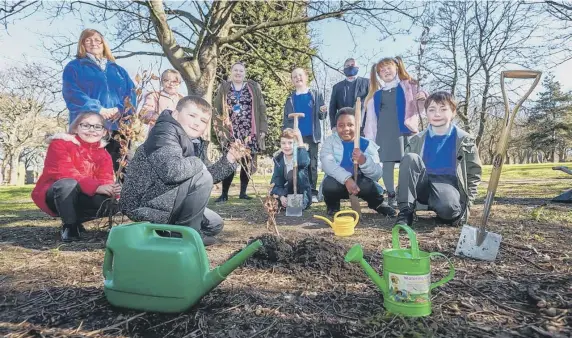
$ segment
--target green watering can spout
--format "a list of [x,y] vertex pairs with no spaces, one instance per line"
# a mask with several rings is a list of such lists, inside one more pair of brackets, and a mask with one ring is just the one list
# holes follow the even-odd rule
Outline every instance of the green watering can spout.
[[205,283],[207,287],[207,290],[205,290],[205,294],[207,293],[219,284],[233,271],[242,264],[256,252],[262,245],[262,241],[257,240],[246,247],[227,261],[207,273],[205,277]]
[[359,263],[360,265],[367,275],[381,291],[385,296],[388,291],[388,287],[383,278],[377,274],[377,272],[367,263],[363,257],[363,250],[360,244],[356,244],[349,250],[345,257],[345,262],[355,263]]

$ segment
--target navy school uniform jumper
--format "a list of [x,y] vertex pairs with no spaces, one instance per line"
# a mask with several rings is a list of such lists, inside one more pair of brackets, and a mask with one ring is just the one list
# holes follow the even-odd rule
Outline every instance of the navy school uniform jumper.
[[318,144],[320,143],[322,136],[320,121],[326,119],[328,112],[321,113],[320,107],[324,105],[324,100],[322,94],[313,89],[309,89],[307,94],[301,94],[297,95],[295,91],[287,98],[284,106],[283,129],[289,128],[293,128],[294,119],[287,117],[292,113],[305,113],[305,119],[299,119],[299,127],[303,137],[304,142],[308,145],[308,152],[310,159],[310,165],[308,173],[313,195],[317,195],[318,163]]

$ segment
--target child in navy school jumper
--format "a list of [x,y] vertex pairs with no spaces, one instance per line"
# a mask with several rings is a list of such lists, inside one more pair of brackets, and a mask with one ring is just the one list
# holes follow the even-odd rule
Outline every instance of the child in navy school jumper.
[[291,74],[291,79],[294,86],[295,90],[286,100],[284,107],[283,129],[289,128],[293,128],[294,119],[288,117],[290,113],[305,113],[304,117],[299,119],[299,128],[303,137],[304,142],[308,145],[308,151],[310,158],[310,165],[308,173],[312,191],[312,200],[317,203],[317,196],[318,192],[316,188],[318,176],[318,146],[321,141],[321,136],[320,120],[326,119],[327,115],[327,108],[324,103],[323,95],[316,90],[308,88],[307,82],[308,78],[306,71],[300,68],[295,68]]
[[397,194],[398,204],[400,211],[397,223],[412,225],[416,201],[427,204],[431,210],[435,211],[438,217],[445,222],[456,226],[460,225],[468,219],[470,208],[477,194],[477,187],[480,181],[482,170],[478,150],[473,137],[463,130],[452,124],[452,120],[456,114],[456,104],[452,95],[446,92],[436,92],[428,97],[425,103],[425,107],[429,123],[428,129],[412,137],[405,149],[406,154],[401,161],[399,169],[399,188]]
[[[274,159],[274,169],[271,181],[274,185],[271,192],[275,198],[279,199],[281,206],[285,208],[287,205],[287,194],[293,194],[293,163],[294,151],[296,151],[296,156],[298,169],[297,176],[297,194],[303,194],[303,206],[305,210],[311,205],[312,201],[311,187],[308,175],[308,168],[310,165],[310,158],[307,150],[302,138],[300,131],[294,131],[291,127],[282,131],[280,142],[281,146],[281,150],[276,153]],[[294,142],[295,138],[297,142],[297,149],[294,149]]]
[[[322,168],[326,175],[321,186],[322,192],[327,208],[328,215],[332,215],[340,210],[340,200],[349,198],[349,194],[356,195],[368,203],[368,207],[384,215],[395,216],[396,212],[384,202],[383,189],[377,182],[382,177],[382,167],[379,160],[378,147],[375,143],[355,133],[355,112],[353,108],[346,107],[339,110],[336,117],[336,133],[334,133],[325,140],[320,153]],[[354,160],[358,161],[358,179],[354,182]],[[360,149],[354,149],[354,137],[360,137]]]

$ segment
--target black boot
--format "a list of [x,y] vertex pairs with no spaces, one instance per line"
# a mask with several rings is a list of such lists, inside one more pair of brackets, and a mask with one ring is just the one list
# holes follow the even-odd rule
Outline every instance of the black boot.
[[241,182],[241,187],[240,192],[239,199],[251,200],[253,198],[246,194],[246,190],[247,188],[248,182]]
[[405,207],[401,209],[397,218],[396,224],[404,224],[410,226],[412,225],[414,216],[414,210],[410,207]]
[[61,232],[61,240],[64,242],[69,242],[80,239],[80,235],[76,224],[64,224],[62,229]]
[[340,211],[340,203],[338,202],[337,204],[331,205],[326,204],[327,208],[327,215],[330,216],[334,216],[335,214],[336,213]]
[[223,192],[220,197],[215,200],[215,203],[225,202],[228,201],[228,195],[224,193]]

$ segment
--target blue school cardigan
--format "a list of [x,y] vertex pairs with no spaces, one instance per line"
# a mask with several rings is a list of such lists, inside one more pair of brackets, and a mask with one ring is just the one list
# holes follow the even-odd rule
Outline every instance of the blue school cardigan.
[[[62,91],[64,100],[69,111],[69,124],[81,113],[88,112],[99,112],[101,108],[112,108],[117,107],[122,115],[124,112],[124,101],[126,97],[130,97],[133,106],[137,107],[136,100],[137,96],[134,89],[135,87],[126,70],[112,61],[108,61],[104,72],[94,61],[87,57],[75,59],[68,63],[64,69],[63,74],[63,87]],[[118,130],[118,123],[114,122],[106,121],[106,128],[113,130]]]

